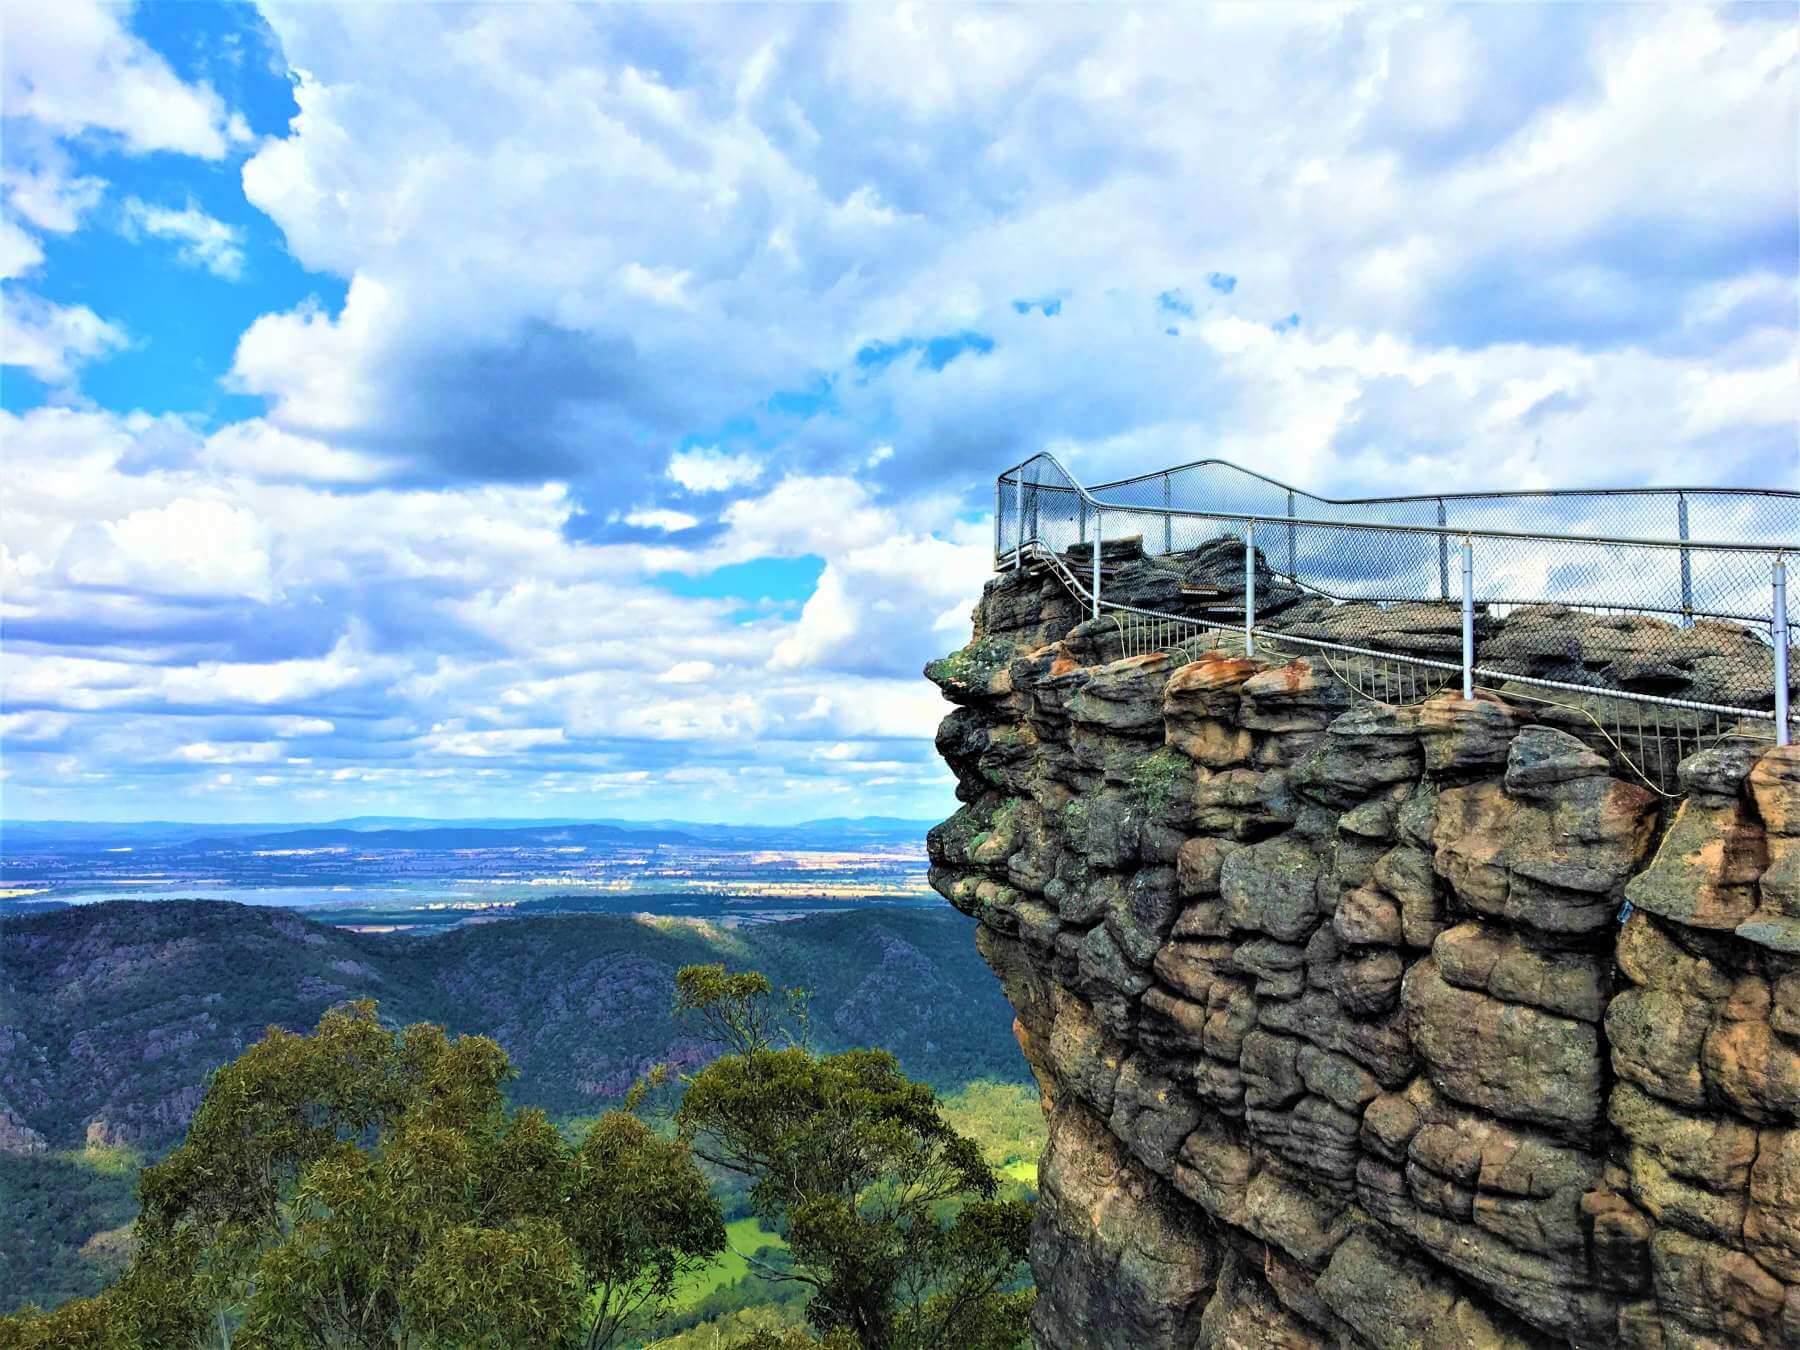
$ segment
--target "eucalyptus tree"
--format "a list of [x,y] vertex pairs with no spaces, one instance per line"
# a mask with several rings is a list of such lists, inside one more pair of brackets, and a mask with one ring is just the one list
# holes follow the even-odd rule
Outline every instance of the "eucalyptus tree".
[[274,1029],[214,1077],[180,1147],[140,1178],[135,1260],[103,1296],[0,1323],[0,1344],[73,1346],[130,1344],[150,1350],[211,1344],[261,1349],[489,1346],[603,1347],[629,1318],[665,1306],[682,1275],[705,1266],[725,1246],[721,1211],[685,1142],[660,1135],[628,1110],[608,1113],[573,1144],[538,1110],[509,1108],[502,1090],[512,1071],[502,1047],[483,1036],[450,1037],[429,1023],[389,1031],[367,1001],[329,1011],[310,1036]]
[[811,1051],[781,1010],[804,1008],[800,990],[778,995],[763,975],[715,966],[684,967],[677,976],[676,1010],[700,1022],[727,1052],[690,1077],[675,1116],[680,1136],[705,1160],[749,1179],[752,1205],[786,1238],[793,1266],[765,1271],[769,1278],[808,1285],[807,1321],[831,1345],[847,1343],[867,1350],[1012,1347],[1024,1342],[1032,1296],[1022,1277],[1032,1210],[1026,1202],[998,1200],[998,1179],[976,1145],[950,1127],[931,1088],[907,1078],[892,1055],[869,1048],[822,1056]]

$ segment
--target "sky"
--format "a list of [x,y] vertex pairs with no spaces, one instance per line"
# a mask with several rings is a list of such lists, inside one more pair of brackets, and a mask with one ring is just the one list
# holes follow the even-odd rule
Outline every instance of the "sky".
[[0,435],[0,813],[9,818],[308,820],[363,814],[671,817],[749,822],[869,814],[938,817],[954,804],[930,737],[945,708],[919,667],[961,644],[990,564],[994,473],[1045,448],[1090,482],[1218,455],[1327,494],[1691,481],[1800,488],[1797,7],[1753,6],[658,7],[59,3],[1,10]]

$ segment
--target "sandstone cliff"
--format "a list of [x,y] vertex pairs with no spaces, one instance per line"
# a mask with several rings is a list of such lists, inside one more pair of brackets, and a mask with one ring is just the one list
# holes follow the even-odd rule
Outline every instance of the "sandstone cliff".
[[1016,1012],[1015,1034],[1040,1083],[1050,1129],[1032,1257],[1040,1294],[1033,1328],[1042,1346],[1800,1345],[1800,752],[1730,741],[1682,764],[1682,800],[1669,803],[1578,736],[1491,698],[1391,707],[1367,701],[1306,661],[1275,665],[1213,653],[1177,667],[1162,655],[1108,661],[1104,624],[1089,624],[1053,581],[1009,574],[988,586],[970,645],[926,670],[956,705],[937,736],[964,806],[930,836],[934,886],[979,923],[978,940]]

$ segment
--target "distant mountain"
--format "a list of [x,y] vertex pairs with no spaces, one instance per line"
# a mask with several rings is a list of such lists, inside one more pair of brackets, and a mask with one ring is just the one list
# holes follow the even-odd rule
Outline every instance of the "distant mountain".
[[178,1140],[211,1072],[275,1025],[304,1030],[337,1001],[372,996],[394,1023],[425,1019],[498,1038],[520,1072],[512,1095],[561,1117],[596,1113],[615,1101],[646,1068],[659,1061],[696,1066],[708,1052],[670,1013],[674,972],[683,964],[711,961],[766,971],[778,984],[810,987],[814,1036],[825,1049],[867,1044],[892,1049],[911,1073],[946,1089],[983,1077],[1026,1081],[1006,1004],[970,941],[968,921],[948,910],[865,909],[734,930],[694,921],[604,915],[514,919],[424,938],[347,932],[283,911],[219,902],[102,902],[0,921],[0,1291],[0,1313],[27,1296],[58,1299],[94,1286],[106,1267],[75,1249],[129,1219],[129,1182],[97,1179],[80,1146],[128,1145],[154,1156]]
[[426,826],[404,829],[353,829],[341,827],[306,828],[261,834],[197,838],[177,847],[186,852],[226,848],[241,850],[301,849],[349,847],[361,850],[442,850],[637,844],[696,843],[695,837],[672,830],[622,828],[614,825],[578,824],[509,828],[477,828],[458,826]]
[[[0,821],[0,851],[11,855],[88,852],[121,849],[268,847],[268,839],[301,834],[337,834],[359,847],[488,847],[492,844],[433,844],[422,838],[435,835],[528,832],[560,829],[616,831],[606,839],[645,843],[657,838],[672,842],[799,848],[831,848],[921,840],[933,822],[884,817],[830,818],[779,825],[738,825],[672,820],[493,818],[443,819],[365,816],[315,823],[279,822],[216,824],[172,822]],[[371,843],[370,835],[411,835],[411,842]],[[326,846],[275,844],[279,847]]]

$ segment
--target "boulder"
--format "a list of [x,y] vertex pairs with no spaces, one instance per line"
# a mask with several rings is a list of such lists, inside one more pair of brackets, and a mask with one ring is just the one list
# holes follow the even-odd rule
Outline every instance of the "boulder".
[[1442,932],[1431,947],[1442,977],[1458,987],[1484,992],[1506,1002],[1523,1004],[1587,1022],[1598,1022],[1606,1004],[1607,964],[1595,955],[1539,947],[1516,935],[1479,923],[1465,923]]
[[1177,896],[1175,871],[1171,868],[1142,868],[1132,874],[1106,906],[1105,924],[1124,956],[1138,966],[1149,966],[1171,932],[1181,903]]
[[1407,1030],[1436,1088],[1447,1096],[1506,1118],[1529,1121],[1567,1137],[1586,1138],[1600,1118],[1603,1069],[1600,1041],[1595,1026],[1457,987],[1445,980],[1434,958],[1428,957],[1406,973],[1402,994]]
[[1176,859],[1178,894],[1185,899],[1210,898],[1220,894],[1220,873],[1226,857],[1241,845],[1229,840],[1202,836],[1188,839],[1179,846]]
[[1614,1072],[1658,1099],[1680,1106],[1699,1109],[1707,1102],[1706,1088],[1700,1065],[1701,1050],[1714,1016],[1714,1005],[1690,995],[1664,988],[1635,988],[1622,992],[1609,1003],[1603,1022]]
[[1463,1350],[1474,1346],[1522,1350],[1529,1342],[1500,1323],[1433,1266],[1382,1242],[1368,1229],[1351,1233],[1335,1249],[1318,1285],[1319,1294],[1362,1342],[1379,1350]]
[[1170,1172],[1170,1183],[1220,1221],[1242,1226],[1245,1220],[1246,1191],[1256,1166],[1252,1155],[1219,1117],[1209,1114],[1202,1114],[1193,1132],[1183,1143]]
[[1236,722],[1241,686],[1262,668],[1257,662],[1214,651],[1175,670],[1164,687],[1162,714],[1165,731],[1165,744],[1209,768],[1222,768],[1249,763],[1253,746],[1252,732]]
[[1133,1056],[1125,1061],[1116,1083],[1109,1127],[1138,1161],[1157,1174],[1167,1173],[1176,1154],[1200,1118],[1201,1106],[1174,1078],[1158,1071],[1145,1057]]
[[[1687,926],[1731,931],[1750,917],[1757,907],[1755,884],[1769,863],[1763,830],[1748,806],[1736,797],[1697,794],[1682,802],[1649,867],[1629,882],[1624,893],[1634,906]],[[1692,765],[1704,755],[1686,760],[1684,768]]]
[[1290,942],[1303,941],[1323,917],[1318,895],[1323,859],[1303,838],[1291,832],[1235,851],[1225,858],[1221,869],[1220,885],[1229,920],[1235,929],[1259,932]]
[[1764,826],[1771,835],[1800,837],[1800,743],[1767,750],[1757,761],[1747,778],[1749,788]]
[[1438,795],[1434,820],[1435,869],[1469,908],[1554,935],[1591,933],[1613,922],[1622,889],[1647,847],[1655,819],[1655,794],[1617,779],[1589,777],[1562,783],[1537,800],[1511,798],[1495,783],[1448,789]]
[[1507,764],[1510,746],[1518,726],[1518,719],[1510,707],[1488,696],[1467,700],[1445,694],[1421,704],[1416,721],[1422,747],[1424,770],[1438,776],[1474,776],[1498,771]]
[[1608,762],[1578,739],[1564,732],[1546,726],[1526,726],[1513,740],[1505,760],[1504,787],[1509,796],[1522,799],[1545,799],[1563,784],[1582,779],[1604,777],[1610,773]]

